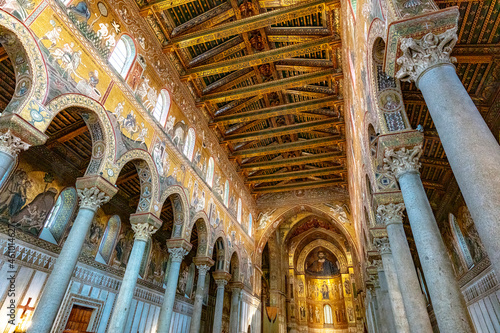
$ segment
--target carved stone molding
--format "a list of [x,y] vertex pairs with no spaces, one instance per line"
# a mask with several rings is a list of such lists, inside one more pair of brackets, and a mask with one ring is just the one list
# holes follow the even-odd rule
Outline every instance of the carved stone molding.
[[422,153],[422,148],[420,145],[414,147],[410,149],[404,148],[404,147],[396,151],[392,149],[387,148],[385,152],[384,165],[384,169],[388,171],[392,172],[397,179],[403,174],[409,172],[418,172],[420,165],[418,161]]
[[182,247],[177,247],[179,248],[168,248],[168,251],[170,255],[170,260],[171,258],[172,262],[182,262],[183,258],[190,252],[188,251]]
[[8,154],[15,157],[22,151],[27,150],[31,145],[24,142],[19,138],[11,133],[10,129],[6,132],[0,135],[0,151]]
[[134,238],[137,240],[142,240],[147,242],[151,237],[154,232],[156,232],[157,228],[155,228],[155,226],[148,223],[136,223],[131,225],[132,229],[134,232]]
[[397,224],[403,224],[403,212],[405,208],[404,203],[393,204],[393,203],[382,205],[377,206],[377,213],[376,217],[377,219],[377,223],[384,225]]
[[378,238],[374,240],[374,245],[379,251],[381,255],[386,254],[390,254],[391,252],[391,250],[389,240],[388,238]]
[[375,259],[371,261],[371,266],[372,266],[376,267],[378,271],[381,271],[385,270],[383,268],[383,264],[381,259]]
[[379,281],[378,276],[374,275],[370,275],[368,279],[367,280],[366,284],[368,285],[372,285],[374,289],[375,288],[380,288],[380,284]]
[[111,198],[105,194],[107,193],[101,191],[100,189],[94,186],[95,187],[81,189],[77,189],[77,192],[80,199],[80,207],[89,209],[95,211],[103,204],[107,203]]
[[228,283],[229,282],[225,279],[216,279],[215,282],[217,286],[217,288],[225,288],[225,287]]
[[397,63],[401,66],[399,70],[396,74],[397,78],[403,81],[412,81],[418,84],[418,80],[424,72],[436,66],[444,64],[451,64],[457,60],[450,56],[451,52],[457,41],[457,28],[455,27],[437,35],[431,32],[425,35],[420,39],[406,38],[402,39],[400,48],[404,54],[397,59]]
[[210,269],[211,266],[205,265],[197,265],[196,268],[197,266],[199,276],[205,276]]

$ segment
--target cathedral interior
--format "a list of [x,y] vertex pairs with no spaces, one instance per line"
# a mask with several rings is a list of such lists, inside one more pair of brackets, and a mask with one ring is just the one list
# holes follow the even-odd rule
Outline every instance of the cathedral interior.
[[0,0],[0,333],[500,333],[500,121],[500,0]]

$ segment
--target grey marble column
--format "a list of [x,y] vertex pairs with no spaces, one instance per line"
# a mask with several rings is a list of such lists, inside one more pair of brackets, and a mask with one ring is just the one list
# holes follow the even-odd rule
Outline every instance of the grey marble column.
[[386,149],[384,161],[387,169],[391,171],[399,182],[405,205],[424,275],[427,282],[429,293],[438,325],[441,332],[468,333],[473,331],[463,297],[457,283],[447,252],[418,172],[419,166],[418,160],[421,154],[421,146],[416,146],[411,149],[403,148],[397,151]]
[[401,287],[399,284],[390,247],[388,238],[376,238],[374,242],[375,247],[379,250],[382,260],[384,270],[387,281],[389,296],[397,333],[408,333],[410,330],[401,292]]
[[377,208],[377,222],[386,225],[387,232],[393,259],[396,270],[399,286],[402,286],[401,291],[411,333],[432,333],[432,327],[428,313],[425,300],[423,296],[411,253],[408,244],[403,226],[403,212],[405,207],[403,203],[396,204],[379,205]]
[[28,144],[23,142],[22,140],[11,133],[10,128],[8,131],[0,135],[0,186],[9,175],[8,174],[13,168],[17,157],[20,152],[28,149],[31,146]]
[[456,179],[486,251],[498,276],[500,276],[500,206],[500,147],[456,73],[450,54],[457,39],[456,29],[451,29],[439,35],[429,34],[419,40],[403,39],[401,48],[404,53],[398,60],[402,65],[397,77],[409,81],[414,81],[422,93]]
[[45,285],[42,295],[38,303],[32,318],[32,322],[28,330],[29,333],[49,333],[54,322],[70,281],[83,245],[95,214],[98,208],[103,204],[109,201],[110,197],[96,187],[77,190],[80,201],[80,207],[78,213],[68,236]]
[[211,266],[204,264],[195,266],[198,268],[198,277],[194,303],[193,308],[193,315],[191,321],[189,333],[199,333],[200,329],[201,319],[202,312],[203,300],[205,293],[205,285],[206,275],[209,270]]
[[239,315],[240,311],[240,301],[241,297],[242,287],[241,283],[236,283],[238,284],[231,284],[232,297],[231,298],[230,320],[229,333],[238,333],[238,325],[240,321]]
[[108,326],[108,332],[121,333],[124,331],[127,319],[128,318],[133,297],[146,245],[151,236],[156,230],[154,226],[147,223],[138,223],[136,224],[132,224],[132,228],[134,231],[134,242],[127,264],[124,276],[120,288]]
[[221,278],[222,277],[217,276],[219,272],[215,271],[213,275],[214,275],[214,279],[217,286],[216,297],[216,301],[214,315],[213,329],[212,333],[221,333],[222,327],[223,304],[224,300],[224,291],[229,279],[225,277]]
[[393,333],[397,333],[395,323],[394,317],[391,306],[389,296],[387,279],[386,278],[382,263],[381,262],[377,264],[377,260],[375,263],[378,269],[378,278],[379,286],[375,285],[375,291],[377,298],[379,318],[379,326],[382,332]]
[[166,279],[167,284],[166,285],[164,299],[159,316],[157,328],[157,333],[168,333],[170,328],[171,320],[173,312],[178,283],[180,269],[183,258],[190,252],[182,247],[168,248],[170,255],[170,265],[167,278]]

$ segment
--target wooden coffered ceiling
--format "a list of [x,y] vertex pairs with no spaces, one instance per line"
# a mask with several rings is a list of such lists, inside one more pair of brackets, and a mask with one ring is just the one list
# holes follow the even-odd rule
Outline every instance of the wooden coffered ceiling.
[[[456,5],[460,11],[458,42],[454,49],[452,54],[457,60],[457,73],[497,140],[500,139],[500,6],[499,0],[461,1],[436,0],[441,9]],[[423,98],[421,94],[414,84],[403,83],[402,88],[406,111],[413,128],[420,124],[424,127],[424,151],[422,159],[421,177],[431,204],[435,210],[438,222],[446,220],[452,204],[460,195],[459,189],[447,160],[444,150]]]
[[186,81],[197,103],[209,120],[209,124],[240,173],[252,194],[256,196],[267,193],[331,186],[346,186],[347,178],[345,162],[345,135],[343,114],[341,58],[341,41],[339,35],[339,2],[323,0],[302,1],[262,0],[194,0],[154,0],[148,3],[138,2],[141,12],[156,34],[165,52],[174,63],[182,79]]

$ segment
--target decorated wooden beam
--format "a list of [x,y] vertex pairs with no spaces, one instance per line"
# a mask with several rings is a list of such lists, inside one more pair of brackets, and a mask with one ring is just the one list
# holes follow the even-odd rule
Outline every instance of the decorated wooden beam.
[[292,114],[297,114],[302,112],[309,111],[332,106],[342,104],[343,100],[333,96],[319,99],[309,100],[291,104],[286,104],[252,111],[242,112],[237,114],[225,115],[215,117],[212,123],[223,125],[243,122],[247,122],[260,119],[265,119],[278,116]]
[[203,94],[207,94],[215,90],[234,82],[234,86],[235,85],[245,80],[250,77],[255,75],[254,71],[249,68],[243,68],[245,69],[238,70],[212,83],[205,87],[202,91]]
[[226,38],[273,25],[279,23],[296,19],[304,16],[323,11],[325,7],[325,0],[316,0],[277,10],[269,11],[265,13],[234,21],[220,26],[174,38],[170,41],[171,45],[183,48],[203,43]]
[[345,141],[345,139],[340,137],[325,137],[321,138],[306,140],[302,140],[281,144],[272,144],[267,146],[234,151],[231,155],[233,157],[247,157],[260,156],[279,153],[292,151],[318,147],[325,146],[330,146],[341,143]]
[[287,71],[306,72],[317,71],[321,70],[325,68],[331,68],[335,66],[331,60],[316,59],[302,58],[295,58],[293,59],[288,59],[275,62],[275,67],[277,71]]
[[[240,101],[234,101],[227,104],[223,107],[215,112],[216,117],[217,116],[223,113],[225,113],[226,115],[230,115],[235,113],[248,106],[260,100],[263,96],[261,95],[257,95],[256,97],[250,98],[243,102],[241,103],[237,103]],[[208,125],[214,125],[217,123],[212,122]],[[221,116],[219,117],[223,117],[225,116]]]
[[196,0],[154,0],[149,3],[143,7],[140,8],[140,15],[142,16],[146,16],[152,14],[152,12],[157,12],[166,10],[170,8],[177,7],[194,1]]
[[213,63],[193,68],[187,71],[187,73],[181,79],[191,78],[191,79],[219,74],[237,70],[248,67],[251,67],[273,62],[279,60],[295,57],[318,52],[327,49],[331,45],[336,48],[341,46],[341,41],[334,41],[332,37],[326,37],[298,44],[296,44],[263,52],[253,54],[217,63]]
[[225,2],[216,7],[211,9],[180,25],[174,28],[171,33],[171,37],[175,37],[184,33],[196,27],[201,29],[205,27],[201,27],[207,22],[217,17],[223,21],[230,18],[230,17],[234,16],[234,12],[229,2]]
[[259,140],[285,135],[300,133],[315,130],[329,128],[333,126],[344,124],[344,122],[340,122],[335,119],[324,119],[320,120],[306,122],[272,128],[262,130],[258,130],[253,132],[247,132],[231,135],[226,136],[222,142],[246,142],[255,140]]
[[300,165],[332,161],[339,162],[345,159],[344,153],[339,151],[334,153],[326,153],[318,154],[289,158],[283,159],[285,158],[276,159],[268,161],[258,162],[243,164],[239,167],[239,170],[250,171],[256,171],[266,169],[279,168],[291,166],[296,165]]
[[342,179],[328,179],[326,180],[315,181],[299,182],[291,183],[287,184],[270,186],[264,186],[252,189],[252,194],[261,194],[279,192],[296,190],[303,189],[308,189],[324,187],[335,185],[345,185],[348,183]]
[[277,173],[264,175],[254,176],[248,177],[245,181],[246,184],[262,183],[288,180],[295,179],[312,177],[328,175],[334,174],[340,172],[346,172],[346,168],[343,166],[334,166],[336,167],[331,167],[312,169],[308,169],[297,171],[281,173]]
[[[328,28],[320,27],[270,27],[266,29],[268,40],[276,37],[281,36],[286,37],[286,36],[310,38],[311,37],[323,37],[332,35]],[[277,39],[276,42],[280,42]],[[303,40],[298,39],[302,42]]]
[[285,7],[298,4],[304,1],[302,0],[259,0],[259,4],[260,8],[270,8]]
[[[245,46],[242,36],[237,36],[233,38],[195,57],[189,62],[188,66],[192,67],[207,60],[216,56],[220,57],[221,56],[228,56],[246,47]],[[234,50],[237,49],[237,51]]]
[[228,101],[250,97],[259,94],[264,94],[314,83],[325,81],[331,77],[338,78],[344,76],[331,69],[330,70],[326,70],[299,75],[280,80],[275,80],[259,84],[231,90],[223,92],[209,94],[201,97],[197,102],[202,103],[209,101],[216,103]]

